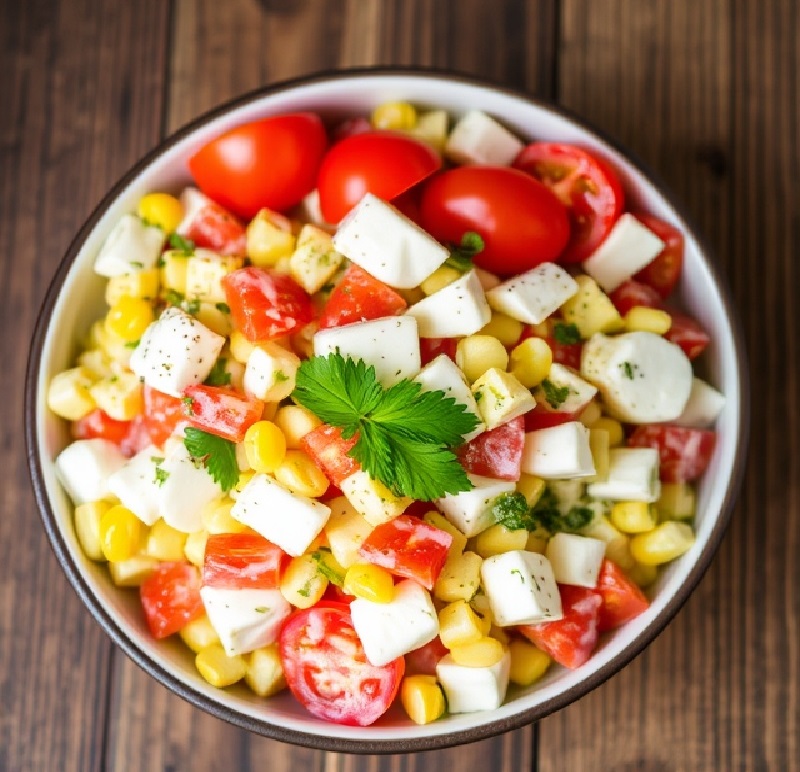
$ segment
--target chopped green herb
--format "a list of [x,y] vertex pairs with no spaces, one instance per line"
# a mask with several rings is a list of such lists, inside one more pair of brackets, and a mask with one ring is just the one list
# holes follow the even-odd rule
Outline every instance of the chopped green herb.
[[192,241],[184,238],[176,233],[172,233],[169,238],[169,246],[176,252],[186,257],[193,255],[195,250],[195,243]]
[[135,349],[139,346],[140,340],[136,340],[134,341],[127,341],[125,344],[125,348],[128,349]]
[[519,492],[503,493],[495,499],[492,506],[492,513],[497,524],[501,525],[510,530],[533,530],[534,528],[531,518],[530,508],[524,495]]
[[297,590],[297,593],[303,597],[308,598],[310,595],[311,580],[308,580],[303,587]]
[[230,306],[224,302],[218,302],[215,304],[215,308],[222,313],[226,314],[230,314],[231,312]]
[[188,313],[192,315],[196,314],[200,310],[201,306],[201,302],[199,296],[191,299],[186,299],[183,305],[184,310]]
[[323,547],[311,553],[312,559],[316,562],[318,572],[330,582],[341,588],[344,583],[344,575],[331,565],[329,561],[332,557],[331,549]]
[[142,262],[138,261],[131,261],[130,265],[135,268],[142,270],[144,269],[144,265]]
[[522,572],[518,569],[514,568],[516,569],[512,569],[510,573],[513,575],[518,575],[521,582],[524,584],[524,578]]
[[226,370],[227,359],[223,357],[219,357],[215,362],[212,368],[204,382],[205,385],[214,386],[226,386],[231,384],[231,374]]
[[239,470],[235,450],[235,443],[218,436],[193,427],[185,428],[184,444],[192,458],[200,462],[213,479],[218,483],[224,492],[231,490],[239,480]]
[[553,329],[553,338],[558,344],[568,345],[580,343],[581,339],[581,335],[577,326],[573,323],[555,322]]
[[569,396],[570,390],[569,386],[563,386],[559,387],[552,383],[553,382],[546,378],[541,383],[541,389],[548,404],[554,409],[559,408]]
[[194,414],[194,401],[193,397],[189,396],[183,396],[181,400],[183,407],[183,411],[186,415],[190,416]]
[[258,606],[260,607],[255,607],[254,610],[256,613],[263,614],[267,613],[269,610],[269,608],[264,606]]
[[275,371],[274,378],[275,382],[278,383],[284,382],[289,380],[289,376],[288,376],[281,370]]
[[626,361],[619,365],[623,372],[623,376],[628,379],[633,380],[635,375],[635,370],[639,368],[636,364]]
[[164,484],[169,477],[169,472],[161,467],[157,465],[155,471],[155,482],[160,488]]
[[181,293],[173,289],[168,289],[165,294],[165,300],[168,305],[177,306],[181,306],[184,300],[184,295]]

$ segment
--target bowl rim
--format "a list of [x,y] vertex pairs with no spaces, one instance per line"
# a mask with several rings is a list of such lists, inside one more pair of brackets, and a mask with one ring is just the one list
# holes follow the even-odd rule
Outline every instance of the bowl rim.
[[[410,66],[373,66],[323,70],[261,86],[211,108],[162,139],[143,156],[104,195],[73,238],[59,264],[42,301],[29,351],[25,380],[23,417],[27,462],[36,504],[51,546],[72,587],[97,622],[122,651],[153,678],[191,704],[242,729],[279,741],[325,751],[366,754],[405,753],[439,749],[486,739],[530,724],[563,708],[595,689],[639,655],[667,626],[687,600],[707,570],[728,527],[744,475],[750,430],[749,376],[742,328],[727,281],[721,276],[708,244],[702,239],[681,204],[657,174],[635,154],[589,122],[561,105],[490,79],[441,68]],[[681,587],[666,604],[660,616],[628,646],[579,683],[533,707],[510,716],[453,731],[418,738],[379,740],[352,739],[300,731],[254,718],[219,703],[182,682],[162,664],[138,648],[115,619],[97,599],[72,557],[47,494],[37,437],[37,395],[42,353],[52,315],[62,287],[80,250],[105,212],[139,174],[175,145],[205,125],[231,111],[276,94],[299,87],[326,82],[387,76],[408,77],[448,81],[490,90],[547,111],[593,135],[623,156],[673,209],[683,230],[697,242],[700,257],[717,287],[731,331],[734,352],[739,365],[737,373],[740,401],[738,419],[740,432],[731,475],[718,515],[707,541]]]

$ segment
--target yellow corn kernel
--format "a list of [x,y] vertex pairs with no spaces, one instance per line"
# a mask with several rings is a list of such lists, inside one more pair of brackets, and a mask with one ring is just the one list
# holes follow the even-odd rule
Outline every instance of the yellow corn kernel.
[[593,423],[591,428],[597,430],[604,430],[608,432],[609,436],[609,448],[619,447],[622,443],[624,438],[624,431],[621,423],[615,419],[605,416],[603,416]]
[[360,561],[359,549],[373,528],[343,495],[327,502],[331,510],[330,516],[324,527],[324,532],[331,550],[338,563],[346,569]]
[[549,667],[552,661],[549,655],[529,642],[520,640],[514,640],[509,643],[510,663],[509,679],[512,683],[522,686],[529,686],[542,677]]
[[151,527],[144,546],[143,554],[165,561],[181,561],[184,556],[184,549],[187,538],[187,534],[180,532],[169,525],[162,519],[158,519]]
[[686,482],[678,483],[662,483],[660,496],[656,504],[657,511],[663,518],[673,520],[682,520],[694,518],[696,506],[696,496],[694,488]]
[[605,556],[625,570],[632,566],[634,562],[630,549],[630,537],[618,530],[605,515],[597,514],[589,524],[580,530],[581,535],[602,540],[606,545]]
[[500,312],[493,311],[490,320],[478,333],[495,337],[505,346],[510,347],[517,343],[523,331],[523,323],[517,320]]
[[163,290],[175,292],[185,295],[188,264],[188,256],[182,252],[174,250],[169,250],[163,253],[161,260],[161,273],[160,277]]
[[599,404],[594,400],[592,400],[586,404],[579,416],[579,421],[585,426],[591,428],[594,423],[602,417],[602,410]]
[[209,503],[202,509],[201,518],[203,529],[209,534],[234,533],[240,533],[246,530],[247,527],[232,517],[231,512],[234,502],[229,496],[224,496]]
[[197,654],[201,651],[214,644],[218,644],[221,640],[206,614],[187,623],[179,632],[180,637],[189,648]]
[[231,316],[225,304],[216,301],[198,300],[196,304],[197,308],[192,315],[202,324],[218,334],[226,337],[230,335],[233,328]]
[[448,602],[471,599],[477,591],[480,585],[480,572],[483,559],[473,551],[466,551],[461,554],[452,555],[447,558],[434,586],[434,596],[441,601]]
[[108,570],[115,585],[121,587],[138,587],[146,580],[159,565],[159,561],[151,557],[140,555],[136,555],[125,560],[108,562]]
[[247,462],[256,473],[273,473],[284,461],[286,454],[286,439],[280,428],[274,423],[270,421],[260,420],[251,425],[247,430],[243,441]]
[[145,530],[141,521],[128,509],[121,505],[115,505],[107,510],[102,516],[100,522],[100,538],[102,551],[107,560],[115,562],[123,561],[136,555],[140,550]]
[[673,521],[665,521],[649,532],[636,535],[630,540],[630,550],[633,557],[637,562],[647,565],[656,566],[672,561],[689,550],[695,541],[694,533],[691,527],[684,523]]
[[527,503],[530,507],[534,506],[540,499],[546,487],[546,483],[543,479],[533,475],[523,473],[517,482],[516,487],[516,491],[523,494],[525,496]]
[[549,540],[549,534],[540,529],[529,533],[525,548],[526,551],[544,554]]
[[420,287],[413,287],[411,288],[394,288],[397,293],[405,300],[407,305],[412,306],[427,296]]
[[636,562],[627,570],[626,574],[634,583],[643,588],[647,587],[654,583],[658,575],[658,566],[644,564]]
[[437,292],[457,280],[462,276],[461,272],[454,268],[446,265],[442,265],[420,284],[420,288],[425,295],[429,296]]
[[129,342],[109,332],[106,328],[105,320],[98,320],[91,328],[89,348],[98,348],[110,359],[113,372],[119,372],[120,368],[114,365],[119,365],[127,369],[133,349]]
[[488,636],[493,628],[494,621],[491,609],[491,605],[487,596],[482,593],[477,593],[469,602],[478,620],[478,625],[482,636]]
[[173,233],[177,228],[183,217],[183,208],[179,200],[170,194],[162,193],[151,193],[142,197],[138,203],[137,208],[138,215],[149,224],[158,226],[167,234]]
[[590,479],[597,480],[605,480],[608,475],[610,467],[610,434],[608,430],[601,427],[591,426],[589,429],[589,445],[595,469],[595,475]]
[[469,603],[463,600],[458,600],[446,606],[439,611],[439,635],[442,642],[448,649],[477,641],[484,637],[481,621]]
[[200,530],[189,534],[184,544],[184,555],[187,560],[198,568],[202,568],[204,564],[204,557],[206,544],[209,534],[204,530]]
[[283,671],[278,646],[274,643],[255,650],[249,655],[245,677],[246,683],[254,693],[261,697],[271,696],[286,688],[286,682]]
[[296,238],[293,232],[291,221],[279,214],[263,208],[250,223],[247,228],[246,235],[246,251],[248,256],[253,264],[260,267],[274,267],[282,257],[287,259],[286,273],[289,272],[288,260],[295,248]]
[[524,340],[511,351],[510,360],[510,371],[526,388],[533,388],[539,385],[549,373],[552,363],[552,351],[544,339],[536,337],[531,337]]
[[160,282],[158,269],[152,268],[109,278],[105,292],[106,303],[112,307],[125,297],[136,298],[154,302],[158,296]]
[[417,122],[417,115],[415,107],[408,102],[400,101],[386,102],[379,105],[373,110],[371,117],[371,123],[375,128],[384,129],[390,129],[400,131],[405,131],[413,128]]
[[467,541],[467,537],[455,526],[442,515],[438,510],[432,509],[423,516],[423,521],[432,526],[448,533],[453,537],[450,547],[448,551],[448,555],[457,555],[462,553],[466,547]]
[[455,663],[467,667],[491,667],[501,661],[505,655],[506,650],[501,642],[492,637],[483,637],[476,641],[456,646],[450,649],[450,655]]
[[431,145],[441,155],[444,151],[448,134],[448,115],[446,110],[433,110],[417,116],[417,123],[407,132],[412,136]]
[[508,365],[509,355],[501,341],[492,336],[476,334],[459,339],[456,350],[456,363],[462,371],[469,382],[472,383],[479,379],[487,370],[494,369],[505,371]]
[[292,605],[302,609],[311,607],[321,598],[328,586],[328,580],[319,572],[317,561],[309,554],[305,554],[291,559],[280,581],[279,589],[284,598]]
[[252,351],[256,348],[256,344],[250,341],[239,330],[235,330],[231,333],[229,342],[231,355],[237,362],[246,365]]
[[416,674],[404,678],[400,690],[400,699],[404,709],[411,720],[418,725],[428,724],[440,718],[445,712],[445,700],[442,690],[433,675]]
[[113,375],[115,371],[115,365],[105,352],[100,349],[86,349],[78,356],[77,365],[81,368],[85,368],[88,372],[88,376],[92,382],[99,379]]
[[78,505],[74,512],[75,528],[77,537],[84,554],[92,560],[100,561],[105,560],[102,545],[100,524],[103,516],[112,506],[108,501],[99,500]]
[[484,559],[513,550],[524,550],[528,539],[528,531],[524,529],[518,530],[510,530],[501,524],[495,524],[476,535],[474,551]]
[[143,388],[138,376],[131,372],[124,372],[117,375],[102,379],[90,387],[90,393],[98,407],[105,411],[111,418],[121,421],[128,421],[143,413]]
[[635,534],[651,531],[657,524],[654,508],[650,504],[640,501],[619,501],[614,503],[609,515],[610,522],[621,532]]
[[390,603],[394,596],[394,584],[392,576],[388,571],[378,566],[366,563],[356,563],[348,568],[345,574],[343,589],[348,594],[377,603]]
[[85,416],[96,408],[96,403],[90,392],[90,388],[97,380],[90,370],[84,367],[76,367],[57,374],[49,383],[47,394],[47,404],[49,409],[57,415],[68,420],[75,421]]
[[625,329],[630,332],[637,331],[653,332],[651,333],[662,335],[670,329],[673,320],[668,312],[659,309],[642,306],[633,306],[624,317]]
[[322,421],[307,408],[297,405],[287,405],[278,409],[274,420],[275,424],[282,432],[285,438],[285,444],[288,449],[299,449],[301,445],[300,440],[311,431],[322,425]]
[[211,644],[199,652],[195,659],[195,664],[202,677],[211,685],[220,688],[231,686],[244,678],[247,668],[244,658],[238,655],[234,656],[228,656],[220,644]]
[[274,470],[275,479],[292,492],[299,495],[315,498],[324,494],[329,485],[328,479],[310,457],[301,450],[287,450],[284,459]]

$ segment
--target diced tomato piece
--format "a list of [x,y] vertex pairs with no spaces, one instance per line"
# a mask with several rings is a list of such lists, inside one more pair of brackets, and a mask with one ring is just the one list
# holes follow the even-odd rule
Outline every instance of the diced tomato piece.
[[320,603],[332,603],[343,604],[349,607],[350,603],[355,600],[355,596],[345,593],[343,589],[335,584],[330,582],[326,588],[321,600],[317,605]]
[[370,534],[359,549],[360,556],[370,563],[380,566],[399,576],[415,580],[431,591],[435,582],[447,557],[448,550],[452,542],[452,535],[416,518],[406,515],[400,515],[392,520],[376,527]]
[[235,327],[250,341],[268,340],[298,331],[313,319],[313,306],[309,295],[289,276],[278,274],[256,267],[245,267],[223,276],[222,285]]
[[200,593],[201,584],[199,570],[187,562],[168,562],[159,565],[140,587],[140,596],[146,619],[151,631],[156,638],[164,638],[177,632],[190,622],[204,614],[204,608]]
[[125,456],[130,457],[135,455],[149,446],[154,444],[147,427],[144,415],[137,415],[130,423],[128,432],[120,444],[120,449]]
[[248,428],[262,417],[265,402],[256,398],[248,396],[231,388],[200,385],[187,387],[184,391],[189,423],[195,427],[237,443],[242,442]]
[[457,456],[467,472],[486,477],[507,480],[519,480],[521,472],[521,462],[525,436],[525,416],[519,416],[511,421],[479,435],[458,449]]
[[252,533],[223,533],[210,535],[207,539],[202,577],[204,585],[221,588],[236,589],[276,589],[279,585],[281,573],[287,555],[282,549],[258,534]]
[[610,298],[619,313],[624,316],[634,307],[639,306],[651,308],[661,308],[662,298],[654,288],[634,279],[628,279],[610,294]]
[[104,439],[120,446],[130,432],[131,421],[122,421],[111,418],[107,413],[100,408],[97,408],[72,424],[72,434],[75,439]]
[[164,393],[145,385],[143,389],[144,423],[153,443],[160,447],[175,431],[180,424],[187,422],[187,414],[185,406],[181,399]]
[[444,354],[454,361],[455,359],[457,344],[457,339],[453,338],[420,338],[420,344],[421,362],[423,367],[441,354]]
[[438,635],[435,638],[423,646],[410,652],[405,655],[406,667],[406,674],[411,675],[415,674],[436,675],[436,666],[441,659],[450,652],[444,645]]
[[666,243],[664,249],[646,266],[635,275],[634,279],[654,289],[661,298],[667,298],[672,292],[679,278],[682,269],[684,252],[684,237],[682,232],[672,225],[648,214],[640,213],[634,216]]
[[532,625],[525,625],[518,627],[521,633],[560,664],[571,669],[577,668],[588,660],[596,647],[599,635],[599,619],[602,602],[602,595],[592,589],[568,585],[559,585],[562,607],[564,616],[560,620]]
[[204,195],[205,202],[193,214],[190,219],[182,224],[180,230],[183,237],[193,242],[197,247],[206,248],[225,255],[244,256],[246,252],[246,233],[244,225],[232,214],[220,205]]
[[672,323],[670,328],[664,337],[679,346],[690,360],[699,356],[706,348],[710,341],[710,337],[694,319],[684,314],[670,311]]
[[531,432],[560,425],[564,423],[577,420],[579,412],[560,412],[548,410],[541,405],[537,405],[537,407],[523,415],[525,432]]
[[395,290],[372,276],[356,264],[351,263],[338,283],[331,293],[319,319],[320,329],[340,326],[356,322],[365,321],[398,314],[407,307],[407,303]]
[[626,441],[629,447],[650,447],[658,450],[660,461],[660,477],[662,481],[670,483],[688,482],[697,479],[707,468],[716,445],[716,435],[715,431],[658,424],[637,427]]
[[324,494],[318,498],[320,501],[325,502],[332,500],[343,495],[341,490],[336,486],[330,483]]
[[344,479],[360,469],[359,462],[347,454],[357,442],[355,437],[348,440],[342,438],[340,428],[324,424],[307,433],[300,440],[302,449],[314,460],[317,465],[326,475],[331,483],[338,487]]
[[422,518],[426,514],[436,508],[434,506],[430,501],[424,501],[414,500],[403,512],[404,515]]
[[650,606],[649,602],[639,587],[628,578],[619,566],[612,561],[605,559],[601,568],[596,589],[602,597],[599,619],[599,631],[603,632],[621,626],[642,613]]

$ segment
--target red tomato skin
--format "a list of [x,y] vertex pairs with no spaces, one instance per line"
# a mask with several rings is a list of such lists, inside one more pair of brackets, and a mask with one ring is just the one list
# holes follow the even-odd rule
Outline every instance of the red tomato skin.
[[422,366],[424,366],[432,361],[441,354],[448,356],[451,360],[455,361],[457,345],[457,339],[453,338],[420,338],[420,349]]
[[530,432],[561,425],[561,424],[577,420],[580,411],[572,413],[551,411],[539,405],[537,407],[523,415],[525,431]]
[[210,535],[207,539],[202,577],[203,585],[228,589],[276,589],[279,585],[282,570],[288,557],[284,551],[261,536],[253,533],[223,533]]
[[182,223],[179,229],[181,236],[193,242],[196,247],[205,248],[227,255],[242,256],[246,255],[246,233],[244,225],[232,214],[219,204],[205,196],[206,203],[194,213],[189,220]]
[[410,652],[405,655],[406,671],[406,675],[420,674],[436,676],[436,666],[441,659],[450,652],[441,641],[438,635],[429,642],[421,647]]
[[130,423],[128,432],[120,444],[120,448],[123,454],[127,457],[131,457],[153,444],[154,444],[146,425],[145,418],[143,415],[137,415]]
[[195,567],[185,562],[166,562],[158,565],[150,576],[146,578],[140,587],[140,598],[148,625],[155,638],[159,639],[167,637],[177,632],[190,622],[204,614],[204,608],[200,593],[201,582],[199,572]]
[[354,628],[349,610],[343,604],[323,602],[311,608],[296,612],[284,623],[279,640],[279,648],[282,665],[287,684],[297,700],[313,715],[324,720],[346,725],[368,726],[374,723],[391,705],[398,691],[405,668],[404,658],[400,657],[385,666],[375,667],[368,662]]
[[452,542],[452,535],[412,516],[400,515],[389,522],[376,526],[359,549],[359,555],[370,563],[384,568],[396,575],[405,578],[413,579],[430,591],[435,583],[447,557],[448,550]]
[[716,444],[716,432],[709,430],[689,428],[658,424],[637,427],[627,439],[627,446],[632,447],[650,447],[658,450],[660,461],[660,479],[664,482],[671,483],[690,482],[701,476],[708,466]]
[[262,417],[265,403],[259,399],[248,396],[229,387],[206,386],[201,384],[188,387],[184,390],[184,396],[187,401],[188,421],[192,426],[236,443],[242,442],[248,428]]
[[610,299],[619,313],[624,316],[633,308],[639,306],[651,308],[660,308],[662,299],[658,292],[650,286],[635,279],[629,279],[616,288],[610,295]]
[[670,311],[672,321],[670,329],[665,333],[664,337],[681,348],[690,360],[697,358],[707,347],[710,342],[710,337],[694,319],[682,313]]
[[467,472],[481,476],[505,480],[519,480],[521,473],[521,462],[525,436],[525,419],[522,415],[491,430],[482,433],[458,449],[456,454]]
[[327,141],[325,129],[318,115],[311,113],[299,113],[269,117],[233,128],[205,145],[189,161],[190,170],[202,191],[235,214],[249,221],[263,208],[284,212],[299,203],[314,187],[319,166],[326,149]]
[[407,306],[405,299],[390,287],[372,276],[358,265],[351,263],[336,286],[332,291],[323,309],[319,319],[319,328],[323,329],[395,315],[404,311]]
[[267,340],[298,331],[313,319],[313,303],[301,286],[288,276],[276,274],[256,267],[245,267],[227,274],[222,280],[223,288],[235,327],[251,342]]
[[526,173],[506,167],[464,166],[445,171],[427,180],[422,190],[421,207],[422,226],[435,238],[443,243],[459,244],[465,232],[477,232],[484,240],[484,250],[473,258],[476,265],[498,275],[506,277],[527,271],[542,263],[557,261],[571,236],[566,208],[548,188]]
[[602,632],[616,628],[630,621],[641,614],[649,607],[650,603],[639,587],[628,578],[619,566],[606,558],[602,564],[596,589],[601,596],[602,600],[599,617],[598,630]]
[[601,594],[592,589],[567,585],[559,585],[564,617],[560,620],[532,625],[525,625],[518,628],[521,633],[560,664],[571,669],[578,668],[590,658],[596,646],[599,635],[599,619],[602,600]]
[[96,408],[85,416],[72,423],[72,434],[75,439],[93,439],[98,438],[107,440],[120,446],[129,434],[132,421],[120,421],[112,418],[100,408]]
[[301,439],[301,447],[315,462],[325,474],[333,485],[339,487],[344,479],[360,469],[359,462],[347,454],[357,442],[355,437],[348,440],[342,438],[340,428],[324,424],[307,433]]
[[145,385],[143,389],[143,400],[144,406],[143,413],[145,426],[153,443],[160,447],[175,432],[179,425],[187,422],[188,418],[186,408],[181,399],[164,393]]
[[602,159],[576,146],[557,143],[535,142],[523,149],[513,163],[513,167],[528,173],[549,187],[568,208],[571,232],[570,240],[558,262],[566,264],[583,262],[605,239],[624,209],[624,193],[622,185],[616,173],[609,164]]
[[643,213],[636,213],[635,217],[664,241],[666,247],[648,265],[635,274],[633,278],[654,289],[662,299],[667,298],[673,291],[679,279],[682,269],[684,253],[684,237],[682,232],[674,226],[651,215]]
[[317,181],[322,215],[328,223],[337,224],[368,192],[386,201],[390,201],[433,173],[441,167],[441,158],[429,145],[397,132],[385,130],[372,130],[351,134],[334,145],[322,160]]

